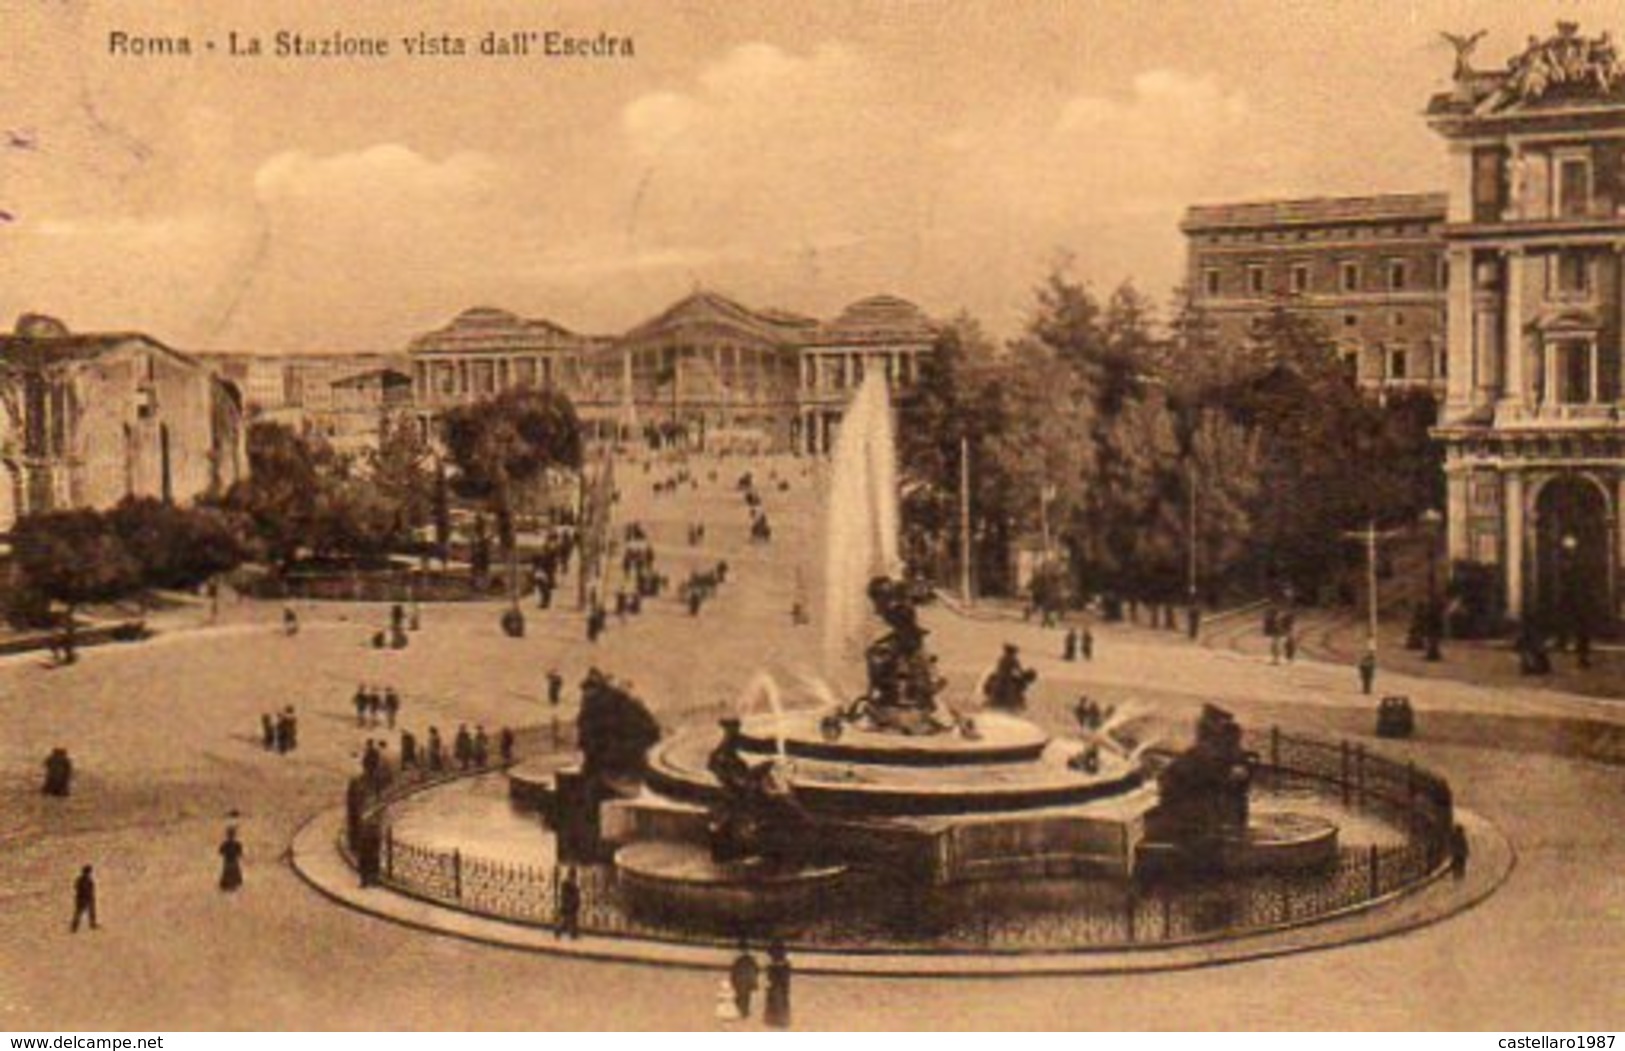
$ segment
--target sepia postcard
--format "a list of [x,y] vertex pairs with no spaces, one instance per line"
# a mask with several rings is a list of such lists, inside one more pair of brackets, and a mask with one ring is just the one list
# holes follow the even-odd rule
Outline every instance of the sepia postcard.
[[1501,1048],[1609,1049],[1625,1014],[1625,7],[1603,0],[891,0],[359,1],[0,0],[0,1025],[16,1048],[155,1048],[180,1033],[892,1030],[1491,1032]]

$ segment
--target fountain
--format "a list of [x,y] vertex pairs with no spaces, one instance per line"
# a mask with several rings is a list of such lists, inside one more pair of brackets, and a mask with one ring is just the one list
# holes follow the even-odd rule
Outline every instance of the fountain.
[[[828,506],[822,676],[808,676],[797,704],[764,672],[753,677],[720,727],[690,726],[649,746],[638,790],[598,793],[590,819],[576,822],[596,835],[596,856],[611,857],[630,909],[667,925],[723,930],[840,912],[848,891],[875,897],[873,879],[906,895],[998,881],[1004,893],[1062,878],[1129,882],[1146,855],[1165,862],[1258,855],[1247,843],[1246,760],[1235,753],[1234,723],[1210,716],[1191,755],[1174,761],[1158,784],[1149,776],[1147,743],[1125,744],[1114,733],[1129,713],[1088,711],[1076,735],[1056,736],[1020,714],[1029,675],[1009,646],[999,668],[969,697],[950,697],[898,559],[897,475],[889,400],[883,377],[871,373],[852,401],[836,450]],[[861,656],[865,688],[843,700],[835,687]],[[1219,789],[1216,804],[1203,809],[1203,793]]]

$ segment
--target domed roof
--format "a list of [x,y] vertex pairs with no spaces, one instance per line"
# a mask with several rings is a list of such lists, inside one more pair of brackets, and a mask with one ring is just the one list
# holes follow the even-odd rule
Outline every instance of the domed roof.
[[823,341],[930,341],[936,336],[937,326],[915,303],[893,295],[879,294],[860,299],[847,306],[836,319],[825,327],[821,335]]

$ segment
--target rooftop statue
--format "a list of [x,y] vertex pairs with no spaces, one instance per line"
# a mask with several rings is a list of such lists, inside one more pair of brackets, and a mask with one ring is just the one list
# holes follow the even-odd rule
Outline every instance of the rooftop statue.
[[1557,89],[1579,94],[1612,95],[1625,76],[1625,71],[1610,33],[1605,32],[1594,38],[1581,35],[1577,22],[1558,22],[1556,35],[1543,40],[1531,35],[1524,50],[1509,61],[1503,88],[1497,99],[1497,109],[1516,102],[1539,102]]
[[1471,65],[1471,54],[1488,31],[1479,30],[1471,34],[1466,35],[1444,32],[1440,34],[1455,49],[1455,60],[1454,79],[1459,81],[1472,77],[1475,72]]

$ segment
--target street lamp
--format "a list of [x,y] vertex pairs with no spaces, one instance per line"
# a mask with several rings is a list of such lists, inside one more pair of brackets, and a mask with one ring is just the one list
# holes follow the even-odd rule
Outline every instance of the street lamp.
[[1426,531],[1428,589],[1427,612],[1425,622],[1425,661],[1434,662],[1441,661],[1440,638],[1443,628],[1443,616],[1440,607],[1437,579],[1437,558],[1439,529],[1443,521],[1443,515],[1435,508],[1429,507],[1420,517]]

